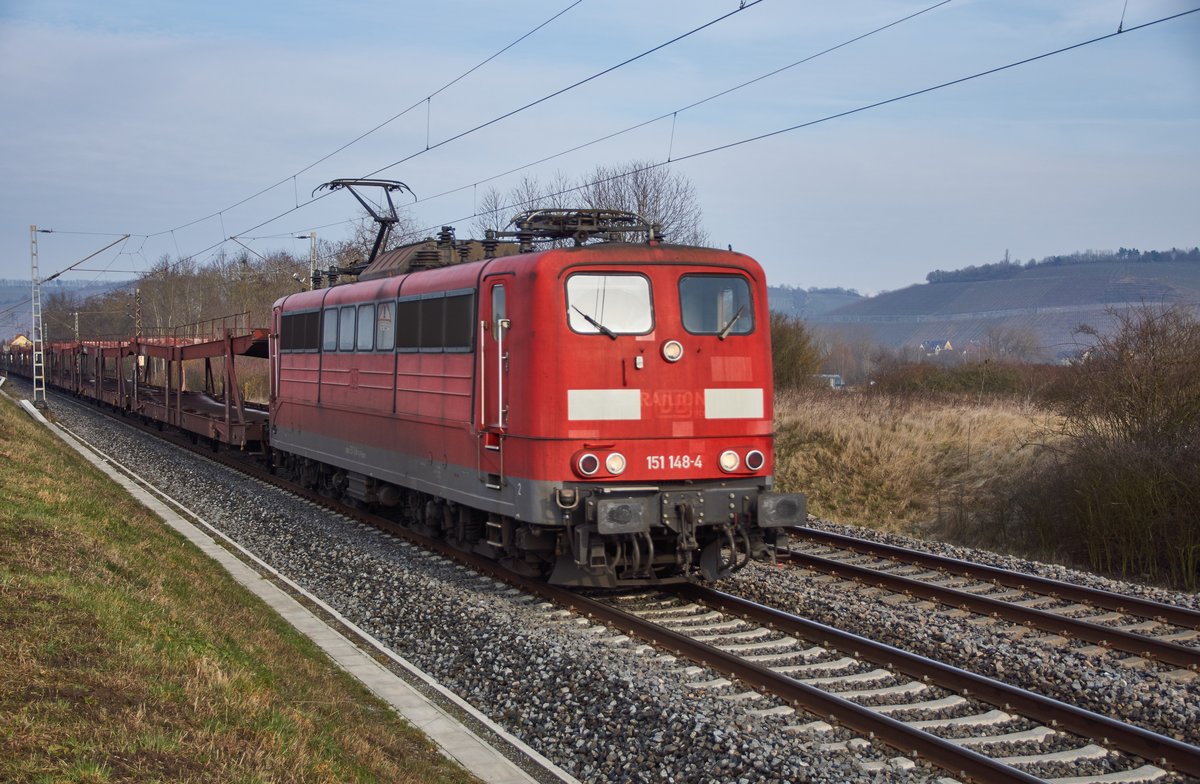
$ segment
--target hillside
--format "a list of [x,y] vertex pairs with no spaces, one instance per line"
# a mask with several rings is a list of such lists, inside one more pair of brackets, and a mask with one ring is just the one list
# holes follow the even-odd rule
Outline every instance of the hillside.
[[10,339],[17,333],[27,332],[30,315],[30,281],[22,281],[0,279],[0,340]]
[[768,296],[770,309],[794,317],[805,319],[812,319],[840,308],[863,301],[865,298],[852,289],[834,288],[817,288],[803,289],[787,286],[768,286]]
[[[30,298],[31,294],[31,284],[29,280],[9,279],[0,279],[0,340],[7,340],[18,334],[28,334],[31,314]],[[68,295],[76,301],[83,301],[89,297],[101,295],[108,291],[128,284],[128,281],[107,282],[59,280],[44,285],[42,291],[43,307],[53,295]]]
[[1119,260],[1025,265],[993,265],[992,275],[998,267],[1003,277],[964,271],[957,273],[931,273],[932,282],[874,296],[807,319],[811,323],[839,331],[868,332],[875,343],[892,348],[914,346],[928,340],[949,340],[958,348],[975,341],[985,342],[989,331],[1016,329],[1033,331],[1039,341],[1046,359],[1076,351],[1082,342],[1073,332],[1084,322],[1104,332],[1114,321],[1108,310],[1171,303],[1200,304],[1200,261],[1185,255],[1186,260],[1150,261]]

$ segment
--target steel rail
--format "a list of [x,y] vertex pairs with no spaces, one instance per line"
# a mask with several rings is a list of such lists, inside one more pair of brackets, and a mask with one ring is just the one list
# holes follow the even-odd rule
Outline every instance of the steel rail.
[[[185,445],[190,449],[280,488],[286,489],[331,510],[385,531],[463,565],[492,579],[506,583],[537,597],[571,609],[587,617],[608,623],[618,630],[775,695],[793,705],[890,745],[901,753],[925,759],[951,773],[981,784],[1000,784],[1004,782],[1038,782],[1042,779],[942,738],[759,665],[565,588],[516,574],[499,563],[422,534],[392,520],[357,509],[348,508],[319,493],[295,485],[247,461],[224,453],[210,453],[197,446]],[[684,584],[676,589],[695,589],[699,600],[713,603],[715,595],[724,600],[726,595]],[[862,637],[855,651],[873,643]],[[829,634],[847,634],[824,626]]]
[[780,559],[835,576],[843,576],[905,594],[933,600],[944,604],[1037,628],[1041,630],[1082,640],[1191,670],[1200,670],[1200,648],[1194,648],[1132,632],[1013,603],[882,571],[869,567],[841,562],[833,559],[792,551],[778,551]]
[[[1002,782],[1039,782],[1043,780],[979,753],[822,690],[567,589],[510,572],[499,563],[422,534],[392,520],[357,509],[348,508],[319,493],[295,485],[245,460],[185,443],[187,448],[306,498],[330,510],[375,527],[469,567],[483,575],[592,618],[611,624],[614,628],[771,693],[800,708],[881,741],[906,754],[925,759],[950,772],[981,784],[998,784]],[[1200,776],[1200,749],[1145,730],[946,665],[711,589],[687,584],[666,587],[670,592],[740,614],[922,678],[964,695],[968,694],[1084,736],[1113,742],[1122,750],[1196,776]]]
[[1067,600],[1092,604],[1101,608],[1162,621],[1176,626],[1200,630],[1200,611],[1050,579],[967,561],[805,527],[788,529],[788,535],[853,551],[994,582],[1008,587],[1031,590]]
[[1188,775],[1200,777],[1200,748],[1099,714],[940,662],[719,591],[694,585],[667,586],[664,591],[752,619],[760,623],[889,667],[948,689],[1021,714],[1056,728],[1060,728],[1084,737],[1100,740],[1123,751]]
[[235,469],[264,482],[296,494],[320,506],[395,535],[411,543],[463,564],[474,571],[591,618],[600,620],[626,633],[782,698],[790,704],[879,740],[906,754],[922,757],[943,769],[980,784],[1033,783],[1041,779],[887,716],[683,635],[564,588],[513,573],[496,562],[426,536],[392,520],[357,509],[349,509],[319,493],[295,485],[246,460],[223,453],[213,453],[189,443],[179,443],[182,447]]
[[624,633],[634,635],[657,647],[664,647],[679,655],[779,697],[792,705],[881,741],[903,753],[922,758],[960,777],[984,784],[1003,782],[1042,782],[1042,779],[881,713],[772,670],[766,667],[607,605],[558,587],[541,584],[535,591],[540,595],[610,624]]
[[[1006,782],[1038,782],[1042,779],[847,700],[566,589],[511,572],[498,563],[418,533],[395,521],[345,506],[321,494],[296,486],[241,456],[234,458],[230,452],[211,452],[180,437],[153,432],[158,437],[305,498],[338,513],[393,534],[531,594],[609,623],[622,631],[779,696],[794,705],[878,739],[902,752],[922,757],[948,771],[982,784]],[[1200,749],[1157,734],[913,654],[712,589],[686,584],[665,587],[670,592],[747,616],[763,623],[926,679],[948,689],[1021,712],[1028,716],[1087,737],[1112,741],[1123,750],[1194,776],[1200,776]],[[129,424],[149,432],[153,429],[135,421]]]

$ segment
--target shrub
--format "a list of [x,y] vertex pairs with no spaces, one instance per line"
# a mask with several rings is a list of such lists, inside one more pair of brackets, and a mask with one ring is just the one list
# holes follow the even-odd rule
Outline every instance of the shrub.
[[931,363],[891,363],[883,366],[873,379],[872,391],[883,394],[905,396],[936,394],[989,396],[1020,393],[1024,391],[1024,374],[1018,365],[988,361],[947,367]]
[[1033,479],[1025,504],[1027,517],[1047,540],[1068,543],[1074,553],[1098,569],[1165,579],[1193,590],[1200,585],[1200,367],[1200,323],[1188,312],[1177,307],[1165,309],[1143,308],[1115,315],[1120,329],[1108,336],[1085,327],[1080,330],[1096,339],[1090,355],[1072,368],[1056,391],[1057,405],[1063,417],[1057,469]]
[[820,368],[822,357],[809,331],[801,319],[791,317],[773,310],[770,315],[770,323],[774,382],[777,389],[790,389],[814,384],[813,378]]

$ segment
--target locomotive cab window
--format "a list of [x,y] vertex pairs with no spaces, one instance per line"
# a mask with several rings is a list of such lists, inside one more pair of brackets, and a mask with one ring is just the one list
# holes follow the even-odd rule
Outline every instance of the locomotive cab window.
[[720,337],[749,334],[754,328],[754,316],[749,284],[745,278],[735,275],[683,275],[679,283],[681,314],[684,328],[692,334],[714,334]]
[[604,334],[613,337],[618,334],[647,334],[653,329],[653,314],[649,279],[639,274],[610,274],[578,273],[566,278],[566,297],[568,324],[574,332],[585,334]]
[[501,338],[501,322],[507,318],[506,309],[506,298],[505,287],[502,285],[495,285],[492,290],[492,315],[493,323],[491,329],[493,340],[498,342]]

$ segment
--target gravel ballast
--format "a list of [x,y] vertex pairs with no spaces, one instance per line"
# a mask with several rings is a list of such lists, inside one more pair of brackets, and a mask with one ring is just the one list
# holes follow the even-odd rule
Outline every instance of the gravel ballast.
[[[719,676],[685,671],[690,665],[620,638],[615,632],[554,608],[304,501],[64,402],[53,413],[64,425],[112,455],[329,604],[569,772],[585,781],[780,782],[935,781],[946,774],[921,765],[898,764],[895,750],[863,741],[845,730],[786,732],[783,727],[817,720],[812,715],[750,717],[745,704],[721,698],[741,690],[715,691],[693,685]],[[719,588],[1196,743],[1200,721],[1200,693],[1196,683],[1169,681],[1158,666],[1125,667],[1108,654],[1086,654],[1031,634],[1015,638],[999,628],[909,602],[883,603],[874,589],[836,589],[800,570],[752,564]],[[1013,568],[1005,558],[889,536],[886,541]],[[1127,586],[1131,594],[1191,606],[1195,598],[1140,586]],[[1060,579],[1091,580],[1060,567],[1021,561],[1022,570]],[[1124,584],[1094,577],[1104,589],[1121,591]],[[870,762],[885,763],[881,770],[863,769]]]

